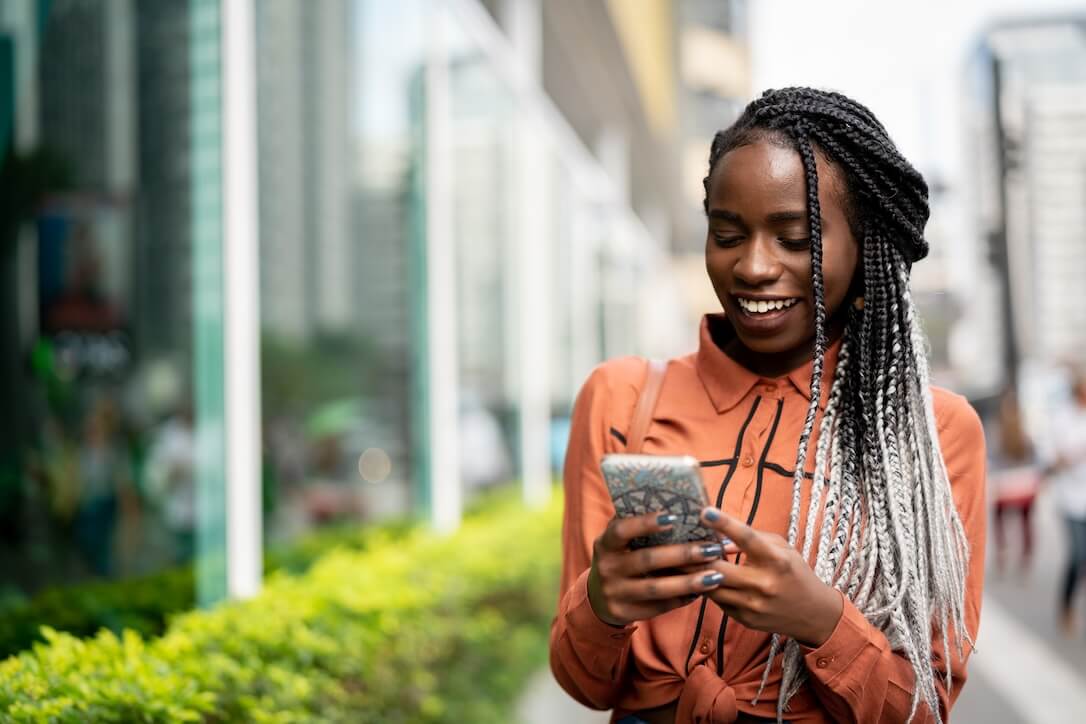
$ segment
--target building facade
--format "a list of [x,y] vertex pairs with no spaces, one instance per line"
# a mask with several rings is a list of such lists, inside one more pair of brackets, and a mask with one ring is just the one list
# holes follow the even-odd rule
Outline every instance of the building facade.
[[694,339],[696,320],[682,300],[669,256],[680,230],[678,77],[676,4],[657,2],[649,26],[626,13],[621,3],[524,0],[335,0],[314,4],[281,0],[223,3],[214,0],[13,0],[0,7],[0,122],[5,188],[30,192],[3,220],[0,412],[0,601],[28,602],[41,589],[196,565],[199,602],[251,592],[260,558],[238,552],[250,545],[274,545],[329,523],[419,514],[441,529],[456,527],[462,507],[477,491],[518,479],[529,502],[545,498],[562,455],[566,417],[580,383],[600,359],[621,354],[673,355]]

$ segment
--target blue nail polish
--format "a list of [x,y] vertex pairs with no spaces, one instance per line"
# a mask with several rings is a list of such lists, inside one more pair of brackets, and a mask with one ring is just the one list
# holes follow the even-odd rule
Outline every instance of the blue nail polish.
[[703,557],[719,557],[723,550],[721,545],[717,544],[706,544],[701,549],[701,553]]
[[721,538],[720,543],[721,546],[726,547],[733,544],[733,540],[726,536]]
[[657,519],[657,524],[662,526],[667,525],[671,525],[677,521],[677,516],[670,514],[661,514]]
[[717,572],[703,576],[702,582],[704,586],[715,586],[720,584],[723,580],[723,574]]
[[711,522],[715,522],[719,520],[721,516],[719,511],[713,508],[708,508],[705,513],[705,518]]

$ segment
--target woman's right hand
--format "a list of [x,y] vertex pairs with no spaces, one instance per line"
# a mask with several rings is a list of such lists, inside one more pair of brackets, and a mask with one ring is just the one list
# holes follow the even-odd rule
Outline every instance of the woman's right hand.
[[[589,601],[598,618],[612,626],[624,626],[635,621],[647,619],[688,604],[699,595],[717,588],[723,580],[722,575],[706,565],[722,555],[722,547],[719,543],[699,542],[647,547],[634,550],[627,548],[631,540],[668,530],[676,518],[666,513],[652,513],[634,517],[612,519],[603,533],[595,540],[592,564],[588,580]],[[659,575],[659,570],[686,571],[680,575]]]

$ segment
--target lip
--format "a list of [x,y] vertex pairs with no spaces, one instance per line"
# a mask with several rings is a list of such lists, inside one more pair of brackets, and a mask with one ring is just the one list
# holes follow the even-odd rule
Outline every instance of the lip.
[[803,301],[802,297],[749,295],[743,293],[742,298],[757,301],[769,301],[795,299],[800,301],[786,308],[760,314],[756,317],[749,314],[739,305],[738,299],[739,295],[731,295],[735,314],[733,318],[733,323],[747,333],[757,336],[771,336],[783,330],[788,321],[788,317],[800,307]]

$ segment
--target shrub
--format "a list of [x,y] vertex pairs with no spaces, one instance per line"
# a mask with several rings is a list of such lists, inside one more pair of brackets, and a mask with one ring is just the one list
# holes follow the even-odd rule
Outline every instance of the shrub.
[[419,531],[372,544],[365,551],[338,549],[322,557],[304,575],[273,574],[258,597],[176,617],[161,638],[148,641],[135,632],[102,632],[88,641],[47,629],[47,642],[0,664],[0,710],[13,722],[121,721],[398,722],[507,721],[512,703],[528,676],[545,662],[547,629],[554,608],[559,562],[560,501],[542,512],[527,512],[509,501],[468,519],[456,534],[445,538]]
[[[130,579],[91,582],[46,588],[29,599],[16,599],[0,604],[0,660],[28,648],[35,642],[44,640],[42,632],[44,626],[80,637],[91,636],[103,628],[119,633],[128,628],[146,637],[162,634],[171,615],[193,608],[195,598],[193,567],[189,564]],[[333,526],[310,533],[288,544],[269,550],[265,558],[265,573],[271,573],[282,570],[294,573],[304,572],[320,555],[338,547],[361,550],[372,540],[406,535],[412,527],[404,520],[363,528],[356,523]]]

